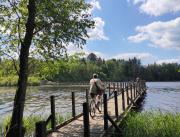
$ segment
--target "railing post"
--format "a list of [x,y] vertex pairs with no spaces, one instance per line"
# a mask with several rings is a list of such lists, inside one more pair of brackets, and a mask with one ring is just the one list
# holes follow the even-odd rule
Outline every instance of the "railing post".
[[138,92],[138,83],[136,81],[136,98],[138,94],[137,90]]
[[111,88],[111,84],[109,83],[109,99],[110,97],[110,93],[111,89],[110,88]]
[[87,88],[86,91],[86,101],[89,105],[89,92]]
[[142,88],[142,80],[140,80],[139,87],[139,88],[141,95],[143,91]]
[[113,91],[115,91],[115,83],[113,83]]
[[114,91],[114,95],[115,103],[115,111],[116,119],[118,119],[118,102],[117,95],[117,91]]
[[132,87],[132,83],[130,83],[130,90],[131,96],[131,100],[133,100],[133,96]]
[[89,119],[89,107],[87,102],[83,103],[83,117],[84,131],[84,137],[90,137],[90,132]]
[[120,82],[120,92],[122,88],[122,82]]
[[76,93],[72,92],[72,117],[75,117],[76,116],[75,107],[75,94]]
[[129,96],[128,85],[126,87],[126,94],[127,102],[127,106],[129,106]]
[[119,95],[119,83],[117,81],[117,90],[116,90]]
[[36,123],[36,128],[35,131],[36,129],[35,133],[35,137],[46,137],[46,122],[44,121],[40,121]]
[[133,86],[134,96],[134,100],[136,97],[136,91],[135,82],[133,82]]
[[56,123],[55,116],[55,97],[53,96],[49,97],[51,98],[51,127],[53,131],[55,128]]
[[108,118],[107,114],[108,116],[107,103],[107,94],[103,94],[103,99],[104,103],[103,101],[104,105],[104,130],[107,130],[108,128]]
[[141,83],[141,79],[138,83],[139,93],[141,93],[141,85],[140,87]]
[[122,106],[124,112],[125,110],[125,100],[124,93],[124,89],[122,87]]

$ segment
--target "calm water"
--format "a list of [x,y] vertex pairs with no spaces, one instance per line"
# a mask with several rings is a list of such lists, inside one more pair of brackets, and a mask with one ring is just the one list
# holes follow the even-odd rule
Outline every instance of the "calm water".
[[[66,116],[68,113],[70,116],[71,112],[71,93],[72,91],[75,92],[75,96],[76,108],[77,113],[83,112],[82,111],[82,104],[85,100],[85,90],[84,88],[74,89],[68,88],[64,89],[57,86],[55,87],[49,87],[45,86],[47,87],[32,87],[28,88],[27,92],[25,108],[24,115],[36,115],[49,116],[50,114],[50,96],[53,95],[55,96],[56,113],[61,113],[59,114]],[[2,119],[11,114],[13,106],[14,93],[15,89],[16,88],[0,88],[0,124],[2,120]]]
[[170,112],[175,113],[177,112],[180,113],[180,82],[147,82],[148,89],[147,92],[146,96],[143,103],[142,108],[144,111],[151,110],[158,110]]
[[[28,89],[27,94],[25,108],[25,115],[41,115],[48,116],[50,113],[50,101],[49,97],[52,95],[56,95],[56,112],[61,114],[62,115],[71,114],[71,92],[73,91],[75,92],[76,100],[76,109],[78,113],[83,111],[82,110],[82,104],[85,100],[85,89],[81,88],[82,89],[64,89],[57,86],[58,87],[32,87]],[[180,82],[148,82],[147,85],[148,86],[148,90],[142,106],[142,109],[146,111],[146,110],[159,109],[163,111],[178,112],[180,112]],[[12,111],[14,94],[15,89],[13,88],[0,88],[0,122],[1,122],[3,118],[10,114],[11,114]]]

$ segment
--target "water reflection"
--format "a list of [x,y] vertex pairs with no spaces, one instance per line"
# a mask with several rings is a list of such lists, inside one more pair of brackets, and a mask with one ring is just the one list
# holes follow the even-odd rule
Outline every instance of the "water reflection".
[[142,107],[143,111],[156,110],[172,112],[173,113],[180,112],[180,82],[149,82],[148,84],[147,82],[148,88],[147,93]]

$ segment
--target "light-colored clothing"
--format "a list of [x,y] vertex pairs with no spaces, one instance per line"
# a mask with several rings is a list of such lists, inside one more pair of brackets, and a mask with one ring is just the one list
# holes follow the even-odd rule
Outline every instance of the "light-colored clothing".
[[[98,78],[95,78],[90,80],[90,93],[96,94],[97,95],[98,94],[98,88],[102,91],[105,90],[104,84],[102,83],[102,81],[99,79]],[[96,82],[96,85],[95,85],[95,82]],[[98,88],[97,88],[98,85]],[[97,86],[96,85],[97,85]]]

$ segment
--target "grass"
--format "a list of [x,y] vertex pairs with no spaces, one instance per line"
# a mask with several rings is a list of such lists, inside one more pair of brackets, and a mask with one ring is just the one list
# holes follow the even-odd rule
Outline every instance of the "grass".
[[[36,122],[43,121],[41,120],[46,120],[47,118],[48,117],[43,117],[39,115],[33,115],[29,116],[24,117],[23,121],[24,125],[24,126],[26,130],[25,136],[27,136],[34,133],[35,131],[35,126]],[[10,118],[12,117],[8,116],[3,120],[3,121],[1,125],[0,126],[0,137],[2,133],[2,132],[6,131],[7,124],[8,126],[10,123]],[[68,113],[65,117],[64,117],[58,114],[56,114],[56,123],[59,124],[63,123],[65,121],[71,117]],[[51,129],[51,123],[49,122],[47,126],[47,129]]]
[[180,137],[180,114],[164,113],[163,113],[159,111],[151,111],[153,112],[148,112],[136,113],[134,112],[130,114],[122,121],[121,125],[122,133],[123,137]]
[[[0,77],[0,86],[16,86],[18,82],[18,76],[9,76],[5,77]],[[32,76],[28,78],[28,85],[31,86],[35,86],[40,85],[40,79],[41,78]]]

